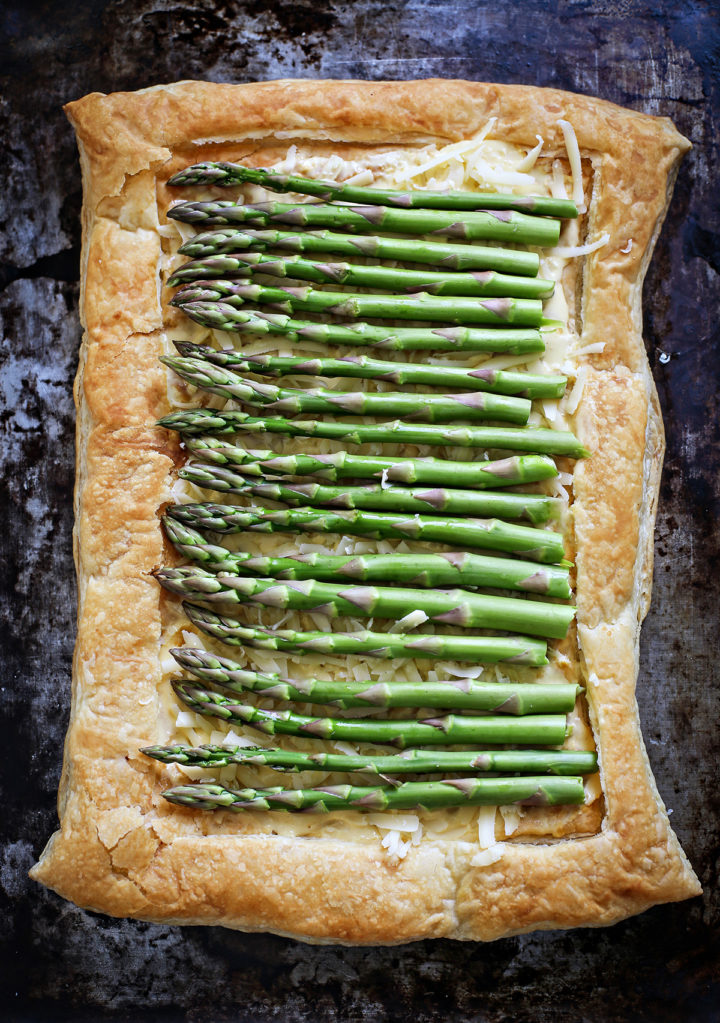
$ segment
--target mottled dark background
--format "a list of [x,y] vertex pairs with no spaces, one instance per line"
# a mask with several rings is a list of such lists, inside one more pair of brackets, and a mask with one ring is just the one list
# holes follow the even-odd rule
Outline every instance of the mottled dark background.
[[[8,1020],[257,1021],[546,1023],[718,1020],[718,809],[716,652],[718,647],[718,482],[717,409],[720,245],[716,179],[720,141],[720,21],[717,2],[659,0],[653,6],[626,0],[505,0],[245,0],[8,0],[0,5],[0,207],[5,233],[0,243],[0,313],[2,340],[0,455],[4,464],[0,546],[4,566],[0,614],[4,642],[2,692],[3,850],[0,854],[0,1017]],[[705,898],[654,910],[610,929],[539,934],[482,945],[436,941],[390,949],[315,948],[272,936],[250,936],[218,929],[179,929],[105,918],[81,911],[27,880],[26,873],[56,824],[55,801],[67,715],[75,604],[71,543],[73,460],[72,381],[80,332],[77,318],[80,184],[74,141],[60,104],[91,91],[130,90],[183,77],[242,82],[288,76],[384,79],[438,76],[555,86],[601,96],[638,110],[669,115],[692,142],[645,287],[645,335],[666,418],[668,447],[657,536],[654,604],[643,634],[639,702],[650,759],[675,828],[706,889]]]

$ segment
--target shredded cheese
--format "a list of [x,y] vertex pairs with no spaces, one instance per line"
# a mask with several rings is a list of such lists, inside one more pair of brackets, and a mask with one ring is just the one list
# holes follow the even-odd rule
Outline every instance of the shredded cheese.
[[572,197],[580,213],[584,213],[587,209],[584,196],[582,178],[582,167],[580,153],[576,135],[572,125],[564,119],[560,119],[556,122],[562,130],[571,170],[573,191]]
[[487,849],[496,844],[495,835],[495,823],[497,807],[493,806],[483,806],[479,808],[478,817],[478,843],[482,849]]
[[500,810],[504,823],[505,836],[510,837],[518,828],[521,818],[521,814],[517,807],[511,806],[501,806]]
[[389,633],[403,632],[412,630],[430,619],[424,611],[418,609],[410,612],[402,618],[392,624],[388,630]]
[[574,246],[558,246],[552,251],[564,258],[574,258],[591,254],[606,245],[610,239],[610,235],[606,232],[600,238],[593,242],[582,245]]
[[585,797],[585,803],[590,804],[600,798],[602,790],[599,774],[594,774],[587,777],[584,783]]
[[374,175],[370,169],[365,169],[354,174],[344,181],[348,185],[362,187],[372,185],[374,179]]
[[453,160],[461,159],[464,155],[474,150],[477,146],[479,140],[474,139],[464,141],[448,145],[439,150],[436,154],[417,167],[409,170],[408,177],[413,178],[419,177]]
[[552,194],[554,198],[564,199],[568,199],[567,191],[565,185],[565,178],[562,163],[558,160],[554,160],[552,168],[553,175],[552,178]]
[[558,412],[558,399],[543,399],[541,403],[545,417],[552,423],[557,418]]
[[491,847],[482,850],[474,855],[470,862],[472,866],[487,866],[493,864],[503,856],[504,847],[500,842]]
[[581,399],[587,376],[588,370],[588,366],[583,364],[578,371],[575,382],[571,391],[564,400],[565,410],[567,414],[572,415],[576,412]]
[[569,358],[576,358],[591,354],[599,354],[603,352],[606,346],[606,342],[596,342],[578,349],[569,350],[567,354]]
[[456,666],[452,666],[447,670],[446,674],[461,678],[473,679],[477,679],[483,674],[483,670],[482,666],[477,666],[465,668]]
[[402,859],[406,856],[412,842],[404,842],[398,831],[388,831],[381,843],[383,847],[387,849],[391,857],[395,859]]
[[535,135],[538,142],[536,146],[528,152],[526,156],[521,162],[518,167],[518,171],[525,172],[529,172],[533,168],[542,149],[544,144],[544,139],[539,135]]
[[204,649],[204,645],[200,637],[195,633],[185,629],[182,629],[182,635],[183,643],[187,646],[200,649]]

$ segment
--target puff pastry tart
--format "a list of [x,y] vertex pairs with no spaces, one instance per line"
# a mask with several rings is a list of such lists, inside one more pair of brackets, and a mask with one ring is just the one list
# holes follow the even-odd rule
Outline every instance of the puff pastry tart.
[[[669,123],[594,99],[552,90],[440,80],[408,82],[283,81],[239,86],[189,82],[112,95],[91,94],[66,108],[79,140],[84,186],[81,316],[85,331],[77,380],[76,557],[80,596],[70,724],[59,796],[60,824],[31,876],[84,908],[148,920],[270,931],[314,942],[389,944],[430,937],[487,940],[538,929],[610,924],[655,904],[696,896],[700,886],[671,828],[645,756],[635,699],[639,631],[651,590],[653,527],[663,449],[663,426],[641,335],[641,291],[644,272],[663,219],[679,160],[690,145]],[[164,789],[203,776],[201,768],[151,759],[140,750],[159,744],[269,746],[269,739],[232,721],[229,729],[177,704],[171,685],[178,671],[168,651],[179,646],[224,651],[184,617],[179,601],[160,587],[154,573],[179,561],[162,530],[161,515],[172,502],[208,500],[192,482],[177,475],[187,456],[179,435],[156,424],[161,417],[198,404],[221,410],[226,399],[190,388],[159,361],[178,340],[226,349],[233,340],[171,307],[167,279],[184,263],[177,250],[195,231],[166,213],[178,200],[263,202],[274,197],[259,184],[181,189],[167,184],[181,169],[205,160],[366,187],[574,198],[581,216],[564,222],[559,244],[537,248],[539,277],[554,282],[554,294],[543,306],[545,350],[531,354],[440,352],[450,366],[565,375],[565,396],[533,400],[529,426],[574,433],[591,456],[557,463],[559,472],[535,487],[560,506],[565,557],[570,561],[577,617],[564,638],[549,640],[547,664],[475,664],[417,657],[295,656],[286,650],[237,646],[230,651],[243,668],[303,680],[319,673],[330,680],[427,685],[451,678],[459,690],[475,683],[573,683],[581,687],[565,748],[597,752],[599,772],[585,776],[582,805],[448,806],[304,813],[199,811],[164,800]],[[250,532],[234,540],[238,552],[255,556],[441,552],[447,545],[391,535],[375,543],[342,529],[339,535]],[[263,607],[238,611],[248,628],[398,631],[387,623]],[[452,444],[430,447],[418,439],[388,448],[369,442],[351,449],[361,455],[476,461],[506,454]],[[320,341],[253,333],[240,342],[245,356],[323,355]],[[226,763],[212,777],[229,789],[278,785],[270,768]],[[264,435],[249,445],[283,454],[339,452],[334,440]],[[452,630],[415,611],[403,627],[444,636]],[[357,754],[356,745],[328,739],[322,749],[337,756]],[[343,379],[336,388],[385,391],[390,385]],[[317,751],[319,738],[294,737],[288,750]],[[426,366],[438,353],[414,350],[403,361]],[[338,780],[318,769],[310,784],[331,787]],[[338,358],[358,351],[339,343],[330,354]],[[283,773],[285,788],[308,786]],[[256,709],[273,703],[255,693]]]

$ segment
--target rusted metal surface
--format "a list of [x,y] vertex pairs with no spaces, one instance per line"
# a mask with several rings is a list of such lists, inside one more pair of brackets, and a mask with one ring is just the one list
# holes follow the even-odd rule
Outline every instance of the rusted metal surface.
[[[717,399],[720,220],[713,181],[720,145],[720,23],[712,2],[658,0],[652,9],[631,0],[488,3],[483,0],[245,0],[126,0],[66,3],[12,0],[0,10],[0,103],[3,233],[0,243],[0,318],[2,322],[2,521],[3,747],[3,845],[0,868],[3,1016],[13,1020],[201,1020],[395,1023],[464,1020],[480,1023],[718,1020],[718,771],[717,767],[718,533],[719,464]],[[385,79],[437,76],[560,86],[672,118],[696,147],[686,160],[645,287],[645,334],[665,416],[668,446],[657,535],[654,604],[644,629],[638,697],[650,761],[679,836],[707,891],[702,899],[660,908],[609,929],[533,934],[484,946],[437,941],[390,949],[315,948],[272,936],[250,936],[217,929],[179,929],[100,917],[81,911],[27,880],[26,872],[56,824],[54,805],[68,705],[75,600],[71,548],[73,455],[71,386],[80,335],[77,317],[80,189],[74,142],[60,106],[88,92],[133,89],[185,77],[246,82],[283,76]]]

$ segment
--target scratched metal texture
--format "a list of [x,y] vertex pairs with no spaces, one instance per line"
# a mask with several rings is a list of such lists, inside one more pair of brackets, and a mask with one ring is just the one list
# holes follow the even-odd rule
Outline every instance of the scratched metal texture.
[[[660,0],[651,5],[624,0],[489,3],[484,0],[103,0],[76,2],[12,0],[0,9],[0,207],[5,228],[0,245],[2,346],[0,452],[4,468],[0,515],[3,570],[0,612],[3,635],[0,894],[2,1018],[20,1021],[287,1021],[291,1023],[425,1023],[452,1020],[480,1023],[602,1023],[718,1020],[718,700],[714,669],[718,644],[718,491],[717,402],[720,221],[713,178],[720,161],[720,21],[712,2]],[[182,929],[116,920],[83,912],[27,880],[26,872],[57,823],[54,805],[68,710],[75,599],[71,547],[73,456],[71,385],[77,356],[80,181],[72,133],[59,107],[94,89],[106,92],[191,77],[241,82],[282,76],[381,79],[438,76],[555,86],[601,96],[632,108],[670,116],[696,147],[681,169],[675,197],[645,285],[645,336],[665,415],[668,445],[657,534],[654,603],[643,633],[638,699],[650,760],[679,836],[706,889],[704,898],[656,909],[609,929],[534,934],[483,945],[430,941],[392,949],[316,948],[273,936],[250,936],[214,928]]]

